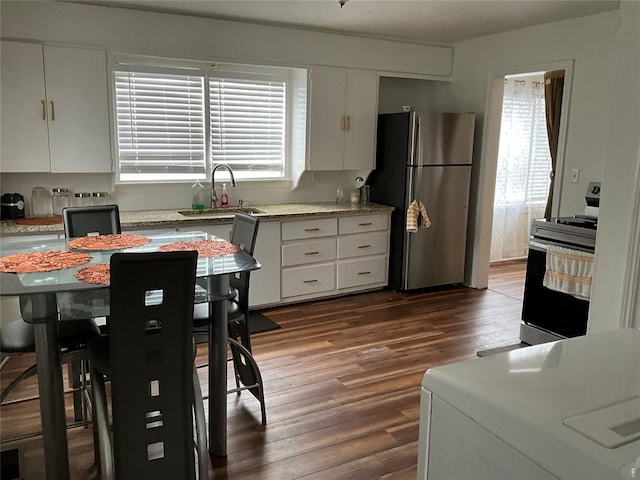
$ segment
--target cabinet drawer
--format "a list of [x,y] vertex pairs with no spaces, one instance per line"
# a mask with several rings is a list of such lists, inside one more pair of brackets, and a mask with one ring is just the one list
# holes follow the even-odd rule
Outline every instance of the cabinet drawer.
[[375,232],[370,234],[352,235],[338,238],[337,255],[339,259],[372,255],[385,254],[387,251],[387,244],[388,234],[385,230],[384,232]]
[[344,217],[339,217],[339,234],[344,234],[359,233],[380,230],[386,230],[388,227],[388,215],[373,214],[371,215],[364,215]]
[[337,234],[337,218],[323,218],[321,219],[317,219],[292,222],[286,222],[282,223],[282,241],[299,239],[303,239],[329,236],[333,236]]
[[335,263],[284,269],[282,272],[282,297],[288,297],[311,294],[335,290],[336,286]]
[[337,275],[338,289],[342,289],[380,283],[386,283],[387,259],[386,255],[350,260],[344,260],[337,263]]
[[335,260],[336,256],[336,242],[335,238],[328,239],[288,244],[282,246],[282,266],[284,267],[303,264],[323,262]]

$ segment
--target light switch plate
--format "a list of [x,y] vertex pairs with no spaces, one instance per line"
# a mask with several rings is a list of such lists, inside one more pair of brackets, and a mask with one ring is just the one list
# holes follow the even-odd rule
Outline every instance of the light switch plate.
[[572,173],[571,182],[574,183],[579,183],[579,180],[580,170],[576,168],[574,168],[573,170],[572,168]]

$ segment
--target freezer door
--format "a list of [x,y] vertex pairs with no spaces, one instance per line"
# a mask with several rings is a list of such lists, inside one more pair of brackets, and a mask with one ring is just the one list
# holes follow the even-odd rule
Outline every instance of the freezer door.
[[472,160],[475,119],[475,113],[462,113],[416,112],[413,121],[416,130],[415,155],[411,161],[413,165],[436,165],[445,164],[450,165],[471,164]]
[[425,167],[409,167],[408,186],[413,198],[423,201],[432,225],[428,228],[419,227],[417,234],[404,231],[405,243],[403,289],[407,290],[433,286],[462,283],[464,275],[468,206],[471,166],[429,166]]

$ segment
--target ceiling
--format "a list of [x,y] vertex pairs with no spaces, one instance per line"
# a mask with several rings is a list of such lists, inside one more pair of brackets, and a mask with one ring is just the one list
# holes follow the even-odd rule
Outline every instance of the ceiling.
[[336,0],[106,0],[84,0],[73,3],[98,4],[153,11],[245,21],[272,25],[291,26],[320,31],[342,33],[368,37],[400,40],[421,43],[433,43],[448,44],[468,39],[517,29],[529,26],[605,12],[619,8],[620,0],[373,0],[347,0],[342,9]]

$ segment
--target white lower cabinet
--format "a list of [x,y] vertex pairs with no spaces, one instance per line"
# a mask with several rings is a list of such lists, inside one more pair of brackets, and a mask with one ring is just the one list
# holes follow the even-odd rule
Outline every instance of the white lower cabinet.
[[282,274],[282,297],[285,298],[306,295],[313,295],[332,291],[336,289],[336,269],[335,262],[315,265],[283,269]]
[[305,219],[282,223],[282,299],[283,303],[310,299],[379,288],[387,285],[388,271],[389,227],[389,214],[373,214]]
[[337,262],[337,289],[345,289],[382,283],[386,283],[387,274],[387,258],[384,254],[379,256],[345,260]]

